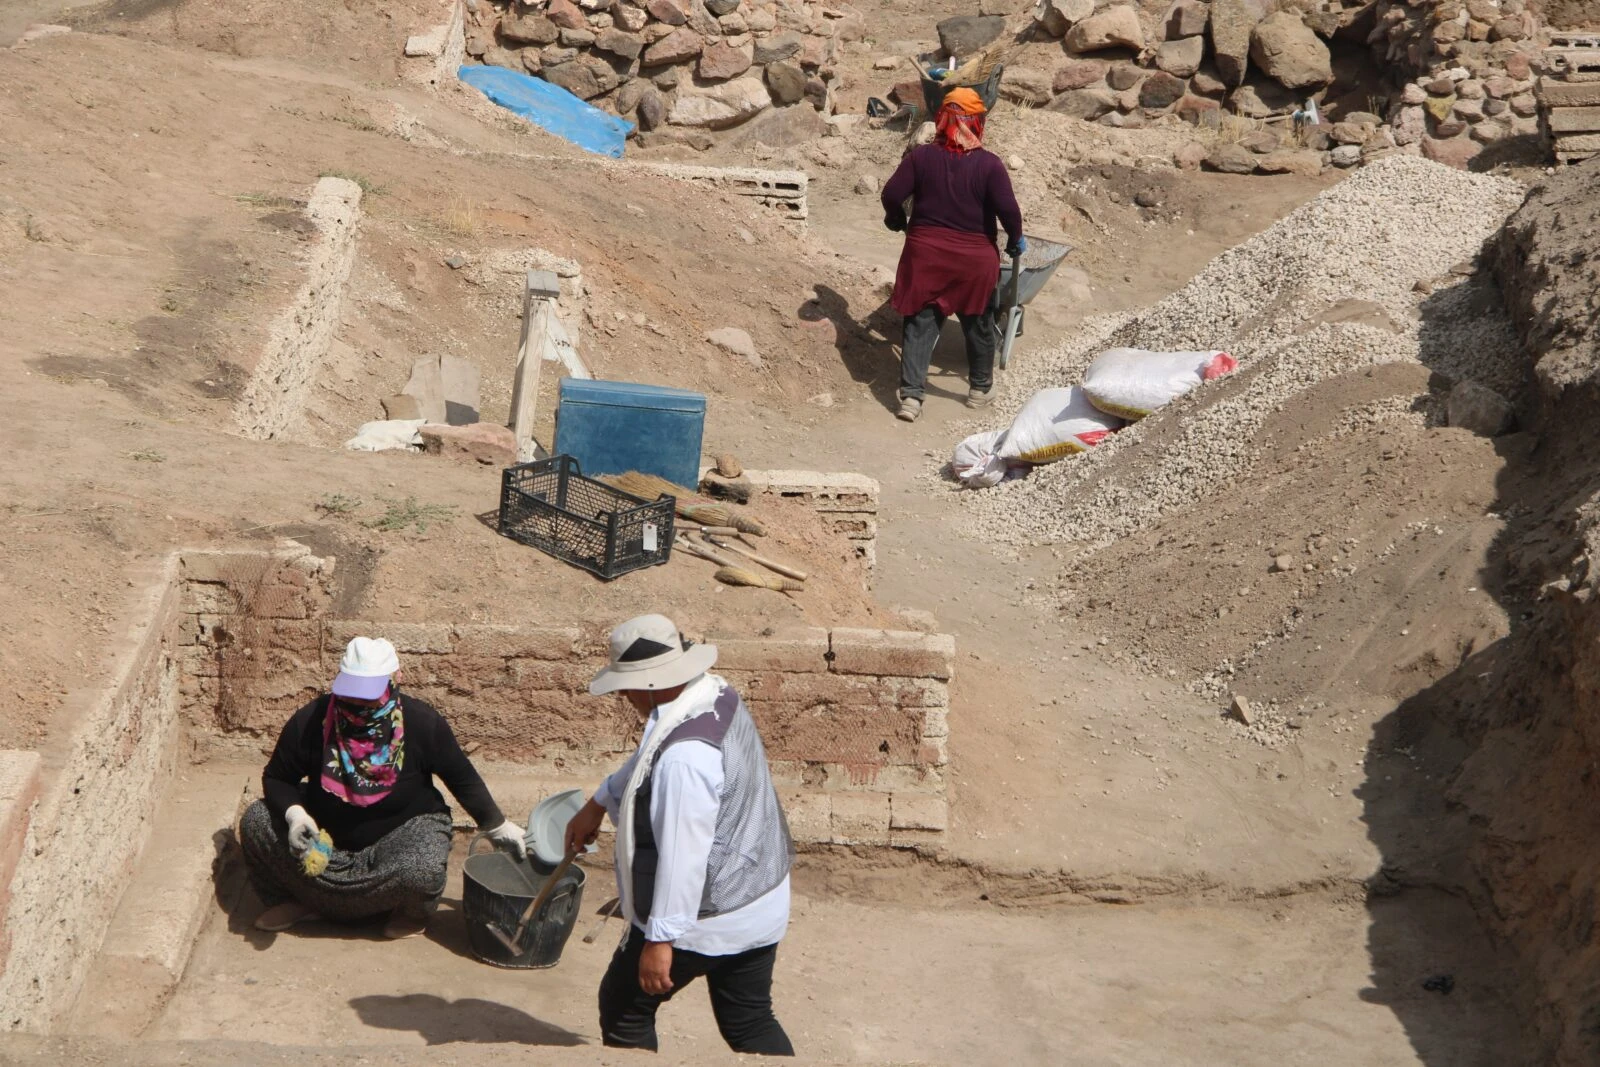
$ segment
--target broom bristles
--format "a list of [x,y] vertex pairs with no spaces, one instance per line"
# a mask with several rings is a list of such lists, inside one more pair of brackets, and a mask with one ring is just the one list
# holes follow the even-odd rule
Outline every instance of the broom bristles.
[[800,591],[804,588],[802,584],[793,580],[750,570],[742,567],[722,566],[713,574],[717,580],[730,585],[764,588],[784,592]]
[[680,499],[691,499],[698,495],[695,491],[658,476],[636,471],[630,471],[621,474],[602,476],[599,480],[630,494],[652,500],[664,495]]

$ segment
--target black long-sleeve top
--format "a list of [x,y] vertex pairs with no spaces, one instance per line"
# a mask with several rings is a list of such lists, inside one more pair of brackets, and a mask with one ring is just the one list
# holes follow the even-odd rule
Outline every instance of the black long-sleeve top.
[[432,780],[437,776],[483,830],[493,829],[506,820],[482,779],[461,748],[445,718],[427,702],[401,694],[404,721],[403,760],[393,790],[381,800],[367,807],[356,806],[324,791],[321,782],[325,716],[330,698],[322,695],[297,711],[284,727],[262,777],[265,802],[280,820],[290,806],[301,804],[322,829],[326,829],[339,850],[362,850],[416,815],[450,811]]

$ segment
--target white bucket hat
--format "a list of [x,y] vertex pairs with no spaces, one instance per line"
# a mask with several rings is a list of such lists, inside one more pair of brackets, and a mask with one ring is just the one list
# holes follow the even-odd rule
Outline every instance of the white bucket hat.
[[358,636],[349,642],[340,665],[340,671],[330,687],[334,695],[359,700],[375,700],[383,696],[392,677],[399,669],[397,653],[392,643],[386,639]]
[[716,661],[717,649],[715,645],[690,643],[684,639],[674,622],[661,615],[654,614],[636,617],[617,626],[610,635],[610,663],[592,679],[589,689],[592,696],[628,690],[663,690],[686,684],[708,671]]

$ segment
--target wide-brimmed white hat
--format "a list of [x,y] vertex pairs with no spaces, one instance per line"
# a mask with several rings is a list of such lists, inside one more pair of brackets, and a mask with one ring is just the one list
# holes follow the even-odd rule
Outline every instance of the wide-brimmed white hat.
[[336,696],[359,700],[375,700],[383,696],[391,678],[399,669],[397,653],[392,643],[386,639],[357,636],[349,642],[340,665],[340,671],[330,687]]
[[686,684],[708,671],[716,661],[717,649],[715,645],[691,643],[685,640],[675,623],[661,615],[653,614],[633,618],[617,626],[610,635],[610,663],[592,679],[589,689],[592,696],[627,690],[663,690]]

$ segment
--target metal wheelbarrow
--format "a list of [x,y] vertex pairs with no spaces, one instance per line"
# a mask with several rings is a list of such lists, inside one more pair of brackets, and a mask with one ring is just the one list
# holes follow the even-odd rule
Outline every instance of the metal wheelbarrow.
[[997,367],[1006,369],[1014,340],[1023,334],[1025,306],[1039,293],[1065,257],[1072,251],[1071,246],[1025,235],[1028,249],[1020,256],[1002,262],[996,293],[995,321],[1000,338],[997,354]]

